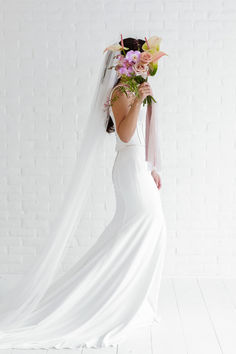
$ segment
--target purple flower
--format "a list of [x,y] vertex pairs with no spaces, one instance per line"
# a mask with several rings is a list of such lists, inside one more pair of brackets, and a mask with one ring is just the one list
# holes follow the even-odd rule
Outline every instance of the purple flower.
[[127,67],[123,66],[118,69],[118,70],[120,74],[128,75],[129,72]]
[[129,74],[134,73],[134,70],[132,64],[131,66],[129,66],[127,70],[128,70],[128,76],[132,76]]
[[133,67],[133,63],[128,61],[126,58],[124,58],[122,63],[120,62],[118,67],[117,69],[120,74],[124,74],[125,75],[130,76],[131,73],[134,72]]
[[132,50],[128,51],[125,58],[129,63],[134,62],[134,63],[138,62],[141,54],[140,51],[135,50],[137,51],[135,51]]

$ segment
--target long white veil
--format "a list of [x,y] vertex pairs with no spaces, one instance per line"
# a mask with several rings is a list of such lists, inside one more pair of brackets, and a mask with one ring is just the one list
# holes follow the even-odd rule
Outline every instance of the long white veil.
[[75,232],[81,217],[83,209],[90,186],[99,146],[104,141],[106,134],[107,111],[103,108],[109,94],[117,79],[117,75],[114,69],[109,70],[108,68],[114,65],[115,57],[119,52],[107,51],[103,56],[101,65],[98,74],[98,78],[93,97],[90,110],[79,151],[77,161],[69,184],[62,203],[56,216],[51,226],[49,234],[45,243],[38,256],[22,278],[12,290],[3,292],[0,304],[0,331],[7,329],[15,329],[25,324],[27,318],[36,307],[54,281],[55,275],[63,255],[68,241]]

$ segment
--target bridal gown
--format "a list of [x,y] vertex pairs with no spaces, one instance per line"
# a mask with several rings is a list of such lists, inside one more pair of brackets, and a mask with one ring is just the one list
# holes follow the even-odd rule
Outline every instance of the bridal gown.
[[[162,273],[166,250],[166,226],[161,203],[160,194],[145,160],[145,128],[146,106],[141,105],[136,129],[128,144],[121,141],[115,129],[116,143],[116,155],[112,170],[112,178],[116,201],[116,209],[112,219],[93,245],[81,259],[70,270],[51,285],[36,309],[28,317],[20,328],[11,328],[5,331],[0,328],[0,348],[74,348],[85,347],[98,348],[117,345],[133,334],[136,329],[160,323],[161,319],[158,306],[158,300]],[[114,115],[110,107],[110,114],[115,125]]]

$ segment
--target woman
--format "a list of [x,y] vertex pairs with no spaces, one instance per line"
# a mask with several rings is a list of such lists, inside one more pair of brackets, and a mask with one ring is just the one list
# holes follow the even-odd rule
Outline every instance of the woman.
[[[116,195],[116,212],[114,219],[117,229],[123,228],[123,233],[127,243],[127,247],[132,248],[132,242],[137,242],[140,253],[136,254],[140,268],[137,267],[136,272],[140,275],[138,287],[142,287],[143,297],[143,303],[139,310],[138,321],[138,326],[144,325],[156,320],[160,319],[157,310],[157,305],[162,271],[166,249],[166,227],[161,203],[159,190],[161,186],[160,177],[156,170],[149,171],[145,159],[145,129],[146,107],[141,104],[146,96],[154,94],[153,93],[149,83],[145,82],[139,86],[139,98],[131,95],[127,96],[118,90],[119,84],[119,79],[110,93],[110,98],[113,103],[110,109],[110,120],[108,120],[107,131],[111,133],[113,124],[116,138],[116,149],[117,153],[112,172],[113,183]],[[124,39],[124,45],[130,49],[143,51],[139,47],[145,42],[140,39],[137,41],[131,37]],[[143,257],[143,268],[142,270],[141,253]],[[150,267],[146,273],[145,266]],[[133,265],[136,259],[132,259]]]
[[[131,95],[130,94],[128,98],[125,94],[120,94],[118,87],[121,79],[119,78],[116,83],[111,93],[111,101],[114,102],[112,107],[112,111],[113,117],[110,116],[108,120],[106,131],[110,133],[114,131],[115,123],[118,129],[116,129],[118,144],[117,142],[117,147],[123,141],[125,144],[127,141],[127,134],[130,139],[133,134],[137,124],[138,124],[137,133],[139,132],[139,122],[140,122],[138,118],[140,110],[141,105],[144,99],[149,95],[153,95],[153,93],[149,83],[145,82],[139,86],[139,98]],[[138,50],[143,53],[142,45],[146,42],[141,39],[130,38],[126,38],[122,41],[124,42],[124,46],[130,49],[121,51],[121,54],[125,53],[129,50]],[[156,184],[157,188],[161,189],[161,179],[159,174],[154,169],[150,172]],[[144,139],[145,134],[144,131],[145,124],[142,124],[142,138]],[[146,141],[142,140],[142,145],[144,145]],[[123,117],[127,117],[124,121]],[[121,41],[119,43],[121,46]]]
[[[96,348],[115,346],[125,340],[135,329],[151,325],[160,319],[157,309],[161,277],[164,262],[166,246],[166,230],[160,197],[160,179],[155,171],[149,172],[145,158],[145,147],[144,132],[146,108],[142,104],[143,99],[152,92],[149,83],[144,83],[139,86],[140,97],[136,98],[119,93],[117,83],[110,93],[111,97],[118,93],[119,97],[110,109],[111,121],[107,126],[107,130],[111,131],[113,122],[116,138],[116,147],[117,153],[112,171],[112,177],[116,199],[116,209],[113,218],[95,243],[81,259],[64,275],[57,280],[50,288],[34,310],[29,312],[25,317],[20,326],[15,327],[12,320],[8,328],[5,323],[0,329],[0,348],[77,348],[82,346]],[[125,45],[131,49],[137,48],[137,41],[133,39],[124,39]]]

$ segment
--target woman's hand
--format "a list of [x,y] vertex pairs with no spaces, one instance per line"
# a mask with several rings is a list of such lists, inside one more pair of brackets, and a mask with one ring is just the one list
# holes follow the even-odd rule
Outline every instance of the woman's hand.
[[146,97],[150,95],[151,97],[153,94],[152,89],[149,83],[147,82],[143,82],[143,83],[139,85],[138,89],[139,95],[141,97],[136,97],[136,99],[142,102],[143,102],[143,101]]
[[161,180],[159,175],[154,169],[151,173],[152,176],[155,182],[158,189],[162,188],[161,187]]

